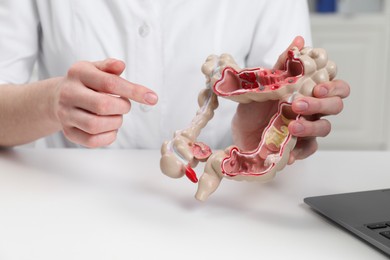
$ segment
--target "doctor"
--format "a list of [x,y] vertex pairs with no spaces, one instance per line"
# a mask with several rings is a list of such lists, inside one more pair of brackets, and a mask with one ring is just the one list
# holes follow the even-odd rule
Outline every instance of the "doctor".
[[[159,148],[164,140],[170,139],[175,130],[185,128],[198,109],[197,98],[199,91],[205,87],[205,78],[199,69],[209,54],[230,53],[241,67],[273,67],[281,53],[294,46],[311,45],[310,25],[306,0],[285,1],[247,0],[170,0],[166,1],[140,0],[85,0],[81,1],[21,0],[2,0],[0,7],[0,146],[14,146],[37,141],[41,146],[54,147]],[[327,136],[331,128],[329,121],[317,115],[339,114],[343,106],[342,99],[349,95],[349,86],[345,81],[336,80],[314,87],[313,96],[294,101],[293,108],[296,112],[317,119],[293,121],[289,126],[291,133],[299,137],[296,149],[291,153],[290,162],[307,157],[317,150],[316,136]],[[230,144],[233,128],[236,143],[243,145],[256,141],[253,133],[260,131],[264,123],[257,112],[274,108],[274,102],[244,105],[237,106],[234,102],[220,100],[220,105],[213,119],[198,138],[213,147],[224,147]],[[35,62],[38,69],[38,81],[30,81]]]

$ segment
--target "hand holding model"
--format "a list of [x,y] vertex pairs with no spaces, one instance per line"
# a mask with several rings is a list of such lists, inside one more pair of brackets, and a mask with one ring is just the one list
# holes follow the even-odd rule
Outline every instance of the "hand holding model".
[[[295,148],[291,151],[288,164],[292,164],[297,159],[305,159],[316,151],[318,147],[316,137],[325,137],[331,132],[331,124],[328,120],[321,118],[324,115],[335,115],[341,112],[343,108],[343,99],[349,96],[350,90],[349,84],[341,79],[322,82],[314,87],[312,92],[312,96],[303,96],[296,99],[292,102],[292,111],[303,116],[298,120],[294,120],[287,126],[290,133],[298,138]],[[258,133],[262,131],[267,125],[271,116],[276,112],[278,101],[274,100],[263,102],[242,103],[238,104],[237,110],[232,122],[233,135],[234,143],[243,149],[248,150],[255,149],[260,140]],[[304,38],[297,36],[290,45],[279,57],[274,69],[283,69],[287,56],[289,50],[295,46],[301,50],[305,45]]]

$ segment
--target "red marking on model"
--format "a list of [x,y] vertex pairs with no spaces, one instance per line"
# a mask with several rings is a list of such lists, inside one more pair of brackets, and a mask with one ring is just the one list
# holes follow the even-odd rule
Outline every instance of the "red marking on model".
[[259,87],[259,83],[258,85],[256,74],[253,72],[242,72],[238,74],[238,77],[242,80],[241,85],[242,88],[245,89],[255,89]]
[[292,49],[288,51],[288,57],[292,59],[294,58],[294,52]]
[[194,183],[197,183],[198,181],[198,179],[194,170],[188,165],[187,165],[185,169],[185,174],[188,178],[188,179]]

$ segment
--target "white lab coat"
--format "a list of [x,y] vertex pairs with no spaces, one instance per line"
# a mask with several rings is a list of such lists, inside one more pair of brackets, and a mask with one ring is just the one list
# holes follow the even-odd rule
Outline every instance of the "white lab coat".
[[[307,45],[311,44],[310,26],[306,0],[154,0],[0,0],[0,83],[24,83],[29,80],[34,63],[38,61],[39,79],[65,75],[72,64],[80,60],[96,61],[111,57],[123,60],[126,64],[126,69],[122,75],[127,80],[147,86],[159,95],[159,102],[155,107],[149,107],[133,102],[132,110],[124,116],[124,122],[117,139],[110,147],[131,148],[159,148],[164,140],[171,139],[175,130],[184,128],[190,123],[198,108],[197,99],[199,91],[205,87],[205,78],[200,69],[207,56],[213,54],[230,53],[241,67],[254,67],[258,66],[271,67],[296,35],[301,35],[306,39]],[[199,139],[213,147],[226,147],[230,142],[230,123],[236,104],[230,101],[220,99],[220,105],[212,121],[205,127]],[[53,147],[75,147],[59,133],[44,139],[45,146]]]

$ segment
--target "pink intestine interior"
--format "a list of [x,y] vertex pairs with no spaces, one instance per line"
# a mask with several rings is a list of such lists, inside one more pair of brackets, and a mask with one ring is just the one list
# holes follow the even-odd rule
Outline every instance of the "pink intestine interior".
[[302,64],[300,60],[296,59],[291,55],[290,55],[286,62],[284,70],[269,69],[263,68],[244,69],[244,70],[238,72],[230,67],[226,67],[223,72],[221,78],[214,86],[214,92],[219,96],[229,96],[238,95],[249,92],[257,92],[257,93],[273,91],[283,87],[284,86],[294,84],[304,73]]
[[267,127],[263,132],[261,141],[258,146],[254,151],[244,152],[240,152],[237,147],[232,148],[229,156],[224,159],[221,166],[224,174],[229,176],[244,175],[256,176],[265,174],[271,168],[276,164],[281,157],[284,151],[285,144],[290,140],[291,136],[288,131],[288,122],[295,119],[298,117],[291,109],[291,104],[284,102],[280,104],[278,113],[274,115]]
[[[292,112],[291,103],[279,101],[278,113],[276,113],[271,119],[268,125],[260,135],[262,135],[260,143],[254,151],[241,151],[236,147],[232,148],[229,155],[222,161],[222,172],[228,176],[245,175],[255,176],[265,174],[281,160],[286,145],[291,138],[288,128],[288,123],[300,116]],[[230,67],[224,69],[221,79],[214,85],[214,91],[217,95],[226,97],[233,96],[238,96],[243,94],[260,95],[274,91],[279,92],[284,92],[283,88],[288,85],[294,85],[304,75],[304,68],[302,62],[294,57],[291,51],[285,64],[285,69],[280,70],[260,68],[246,69],[239,72]],[[288,96],[293,93],[287,93]]]

